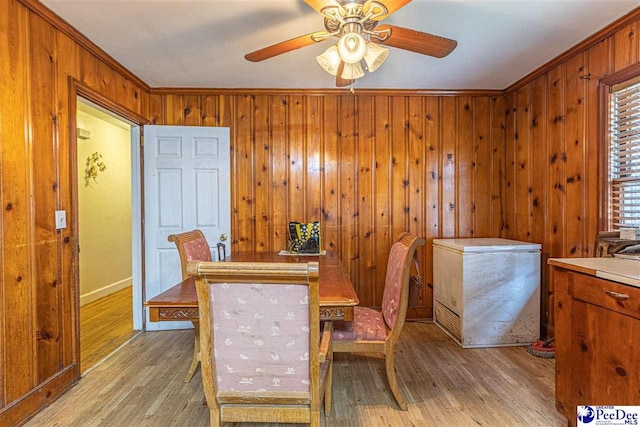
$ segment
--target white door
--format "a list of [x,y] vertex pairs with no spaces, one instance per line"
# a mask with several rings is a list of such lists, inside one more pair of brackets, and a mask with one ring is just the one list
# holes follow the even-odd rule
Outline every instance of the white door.
[[[217,245],[221,240],[221,235],[230,235],[230,141],[229,128],[168,126],[144,126],[144,207],[146,295],[147,300],[163,292],[181,281],[181,268],[178,253],[174,243],[167,241],[169,235],[199,228],[204,233],[212,251],[212,259],[217,260]],[[182,329],[192,327],[191,322],[150,322],[147,309],[146,330]],[[230,238],[224,241],[227,255],[230,253]]]

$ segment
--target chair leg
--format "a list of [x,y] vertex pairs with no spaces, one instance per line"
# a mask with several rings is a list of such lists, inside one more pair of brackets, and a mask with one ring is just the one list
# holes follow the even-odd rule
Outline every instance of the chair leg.
[[393,349],[387,354],[385,354],[385,358],[386,370],[388,381],[393,395],[398,405],[402,410],[406,411],[407,407],[404,401],[397,384],[395,372],[394,355],[394,351]]
[[209,408],[210,410],[210,426],[213,427],[221,427],[223,423],[221,419],[221,413],[217,405],[213,405]]
[[186,383],[190,382],[199,364],[201,359],[200,354],[200,341],[199,326],[199,322],[192,322],[194,326],[195,337],[194,342],[194,350],[192,360],[190,365],[189,370],[184,380],[185,384]]
[[318,412],[312,411],[310,415],[310,427],[320,427],[320,413],[321,412],[317,411]]

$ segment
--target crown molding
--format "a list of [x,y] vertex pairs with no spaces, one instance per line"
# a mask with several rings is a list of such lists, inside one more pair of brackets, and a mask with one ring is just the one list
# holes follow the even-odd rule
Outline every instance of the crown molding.
[[355,89],[352,91],[349,89],[292,89],[282,88],[280,89],[274,88],[159,88],[151,88],[151,95],[267,95],[315,95],[319,96],[326,95],[365,95],[378,96],[382,95],[391,96],[504,96],[504,90],[487,90],[483,89],[459,90],[417,89]]
[[143,89],[149,91],[151,87],[122,65],[107,53],[63,19],[48,8],[38,0],[17,0],[22,4],[40,17],[84,48],[129,80]]

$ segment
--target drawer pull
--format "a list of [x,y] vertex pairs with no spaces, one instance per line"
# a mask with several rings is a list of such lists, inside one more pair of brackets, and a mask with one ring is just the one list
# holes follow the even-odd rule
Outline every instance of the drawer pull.
[[605,289],[603,291],[609,296],[617,300],[622,301],[629,299],[629,295],[620,293],[613,291]]

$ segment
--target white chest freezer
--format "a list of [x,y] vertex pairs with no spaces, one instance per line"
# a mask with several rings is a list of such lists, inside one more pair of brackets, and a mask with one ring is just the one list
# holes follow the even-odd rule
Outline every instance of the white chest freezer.
[[484,347],[518,345],[526,345],[538,339],[540,326],[540,244],[493,238],[477,238],[473,239],[433,239],[434,258],[433,263],[434,321],[463,347]]

